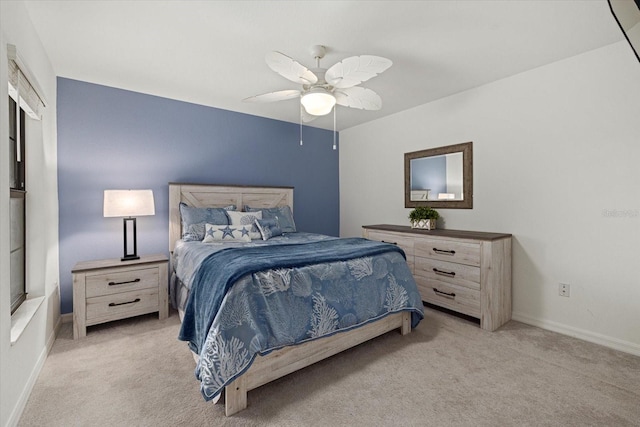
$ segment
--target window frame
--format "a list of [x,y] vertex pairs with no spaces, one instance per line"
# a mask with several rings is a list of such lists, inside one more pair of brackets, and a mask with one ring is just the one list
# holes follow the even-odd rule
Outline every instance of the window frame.
[[10,199],[22,199],[22,218],[17,222],[22,225],[21,229],[15,231],[13,217],[11,222],[10,241],[13,242],[15,237],[16,232],[22,233],[19,239],[22,243],[21,247],[23,255],[21,260],[22,279],[20,284],[14,283],[16,281],[14,269],[10,269],[10,295],[13,295],[15,290],[20,289],[14,293],[18,294],[17,299],[11,298],[11,314],[13,314],[27,298],[27,288],[26,249],[27,245],[26,238],[27,225],[26,220],[26,148],[25,150],[26,140],[25,134],[26,128],[26,113],[21,107],[19,110],[19,115],[15,113],[18,108],[18,103],[10,96],[8,97],[9,111],[9,140],[11,145],[10,150],[10,172],[12,175],[10,178]]

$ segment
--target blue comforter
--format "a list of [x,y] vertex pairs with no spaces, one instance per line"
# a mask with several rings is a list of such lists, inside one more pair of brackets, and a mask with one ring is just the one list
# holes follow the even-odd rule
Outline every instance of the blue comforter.
[[297,344],[357,327],[395,312],[407,310],[412,311],[412,326],[416,326],[423,316],[421,299],[401,249],[393,245],[357,238],[320,241],[311,243],[263,247],[227,248],[207,256],[193,274],[189,299],[186,306],[179,338],[189,342],[190,348],[201,356],[195,374],[201,382],[201,391],[206,400],[214,399],[224,387],[247,369],[257,354],[264,354],[287,345]]

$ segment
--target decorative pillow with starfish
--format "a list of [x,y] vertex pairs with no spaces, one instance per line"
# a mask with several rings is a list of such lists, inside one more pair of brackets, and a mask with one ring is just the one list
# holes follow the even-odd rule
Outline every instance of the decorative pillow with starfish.
[[225,241],[246,242],[251,242],[250,232],[251,234],[252,225],[218,225],[206,224],[205,229],[205,236],[202,242],[205,243]]

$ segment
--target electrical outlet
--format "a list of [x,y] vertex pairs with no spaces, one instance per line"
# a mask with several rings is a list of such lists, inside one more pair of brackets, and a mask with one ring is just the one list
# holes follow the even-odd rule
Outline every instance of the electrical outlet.
[[561,283],[559,285],[559,295],[565,297],[569,297],[570,295],[570,286],[569,284]]

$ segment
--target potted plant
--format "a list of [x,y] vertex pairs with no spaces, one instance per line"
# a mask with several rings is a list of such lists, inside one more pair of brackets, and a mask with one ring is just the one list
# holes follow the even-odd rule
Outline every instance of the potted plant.
[[411,224],[411,228],[417,228],[421,229],[432,230],[436,228],[436,220],[440,217],[439,213],[435,210],[429,207],[421,206],[422,207],[417,207],[410,212],[409,217]]

